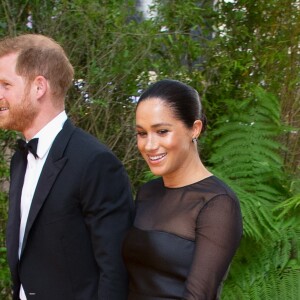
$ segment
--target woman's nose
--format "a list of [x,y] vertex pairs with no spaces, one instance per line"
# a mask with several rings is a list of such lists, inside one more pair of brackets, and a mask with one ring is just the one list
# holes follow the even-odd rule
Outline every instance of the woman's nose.
[[148,151],[152,151],[157,149],[158,147],[158,143],[156,138],[152,135],[148,135],[147,140],[145,146],[145,150]]

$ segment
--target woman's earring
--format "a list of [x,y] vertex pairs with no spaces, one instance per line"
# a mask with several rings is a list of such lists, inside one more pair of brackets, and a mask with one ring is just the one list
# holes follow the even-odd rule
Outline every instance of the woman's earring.
[[197,141],[197,138],[193,138],[192,141],[194,143],[198,142]]

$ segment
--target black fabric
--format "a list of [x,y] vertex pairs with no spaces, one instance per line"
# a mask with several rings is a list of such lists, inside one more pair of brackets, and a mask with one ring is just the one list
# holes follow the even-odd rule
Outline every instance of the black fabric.
[[23,157],[19,150],[11,159],[11,181],[9,199],[9,208],[6,235],[7,257],[12,276],[13,290],[13,300],[19,300],[20,281],[29,300],[127,300],[128,277],[121,255],[122,243],[126,234],[132,223],[133,207],[132,196],[128,177],[122,164],[109,149],[95,138],[80,129],[74,127],[68,119],[55,139],[52,145],[40,176],[33,197],[26,225],[20,259],[18,259],[18,241],[20,225],[20,193],[23,183],[21,174]]
[[37,154],[38,138],[33,138],[35,139],[31,139],[28,143],[24,140],[22,139],[18,139],[17,141],[17,145],[18,149],[22,151],[25,157],[27,156],[28,152],[31,152],[36,159],[38,156]]
[[242,218],[238,200],[233,192],[220,180],[214,175],[196,183],[180,188],[165,188],[162,179],[156,179],[144,185],[137,194],[136,207],[136,219],[132,228],[126,238],[123,251],[124,257],[130,276],[130,300],[191,299],[207,300],[218,299],[220,288],[234,254],[239,244],[242,234]]

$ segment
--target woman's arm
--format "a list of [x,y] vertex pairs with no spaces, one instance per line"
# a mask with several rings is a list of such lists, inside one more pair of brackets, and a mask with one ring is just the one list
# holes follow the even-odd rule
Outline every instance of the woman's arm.
[[188,278],[186,282],[186,287],[183,299],[192,300],[210,300],[217,299],[218,289],[229,267],[231,261],[239,245],[242,234],[242,218],[239,203],[237,199],[225,194],[216,196],[205,204],[198,215],[196,227],[196,243],[193,261]]

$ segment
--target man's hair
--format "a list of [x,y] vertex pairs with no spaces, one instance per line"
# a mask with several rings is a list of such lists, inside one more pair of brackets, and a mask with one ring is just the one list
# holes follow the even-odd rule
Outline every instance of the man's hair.
[[74,69],[61,46],[51,38],[37,34],[26,34],[14,37],[7,37],[0,41],[0,57],[14,53],[18,55],[16,66],[16,73],[24,78],[27,82],[31,82],[38,76],[43,76],[48,80],[53,96],[59,101],[64,98],[70,86],[71,86],[74,74]]

